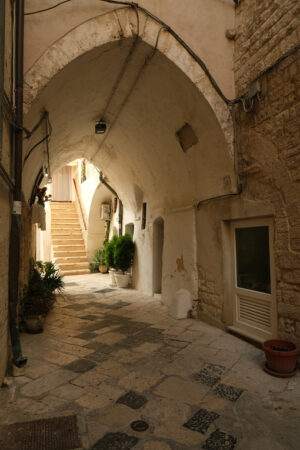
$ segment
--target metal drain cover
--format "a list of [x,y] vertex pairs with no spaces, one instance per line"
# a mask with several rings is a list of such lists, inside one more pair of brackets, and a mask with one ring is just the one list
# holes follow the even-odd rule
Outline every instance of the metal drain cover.
[[27,422],[17,423],[9,425],[0,426],[0,446],[1,450],[64,450],[77,448],[82,446],[81,445],[78,434],[76,416],[66,416],[47,419],[43,419]]
[[138,420],[131,423],[131,427],[134,431],[141,432],[146,431],[149,427],[148,423],[142,420]]

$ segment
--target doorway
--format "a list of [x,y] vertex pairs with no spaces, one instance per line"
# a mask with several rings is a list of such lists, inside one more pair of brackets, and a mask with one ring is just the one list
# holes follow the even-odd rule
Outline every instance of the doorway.
[[273,257],[273,225],[271,220],[267,219],[259,219],[255,220],[245,220],[233,222],[231,226],[234,268],[233,273],[233,291],[234,303],[233,326],[242,333],[259,341],[276,337],[277,321],[274,268]]
[[68,201],[72,202],[72,166],[66,166],[55,172],[53,176],[52,189],[52,200],[57,202],[61,201],[64,202]]
[[153,228],[153,294],[162,294],[162,279],[163,257],[164,235],[164,220],[160,217],[154,221]]

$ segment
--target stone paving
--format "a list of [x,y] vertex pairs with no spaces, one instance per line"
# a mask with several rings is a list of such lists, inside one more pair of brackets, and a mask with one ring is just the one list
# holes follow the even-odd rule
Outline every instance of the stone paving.
[[[29,358],[23,375],[7,379],[7,387],[0,389],[0,423],[4,424],[73,414],[77,415],[82,448],[95,450],[122,449],[167,450],[202,449],[211,450],[234,449],[259,450],[300,449],[300,375],[287,379],[274,378],[263,371],[264,355],[259,349],[231,335],[193,319],[175,320],[169,317],[166,310],[158,300],[129,289],[110,289],[108,275],[93,274],[83,276],[65,277],[66,287],[64,296],[59,298],[54,309],[47,318],[44,333],[36,335],[22,334],[23,353]],[[143,432],[133,430],[129,424],[138,420],[144,421],[150,426]]]

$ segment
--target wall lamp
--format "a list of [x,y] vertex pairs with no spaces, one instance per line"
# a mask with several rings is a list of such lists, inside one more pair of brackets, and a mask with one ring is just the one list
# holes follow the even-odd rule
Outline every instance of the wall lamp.
[[102,119],[98,121],[97,121],[95,125],[95,133],[98,134],[104,134],[107,128],[107,126],[106,122]]

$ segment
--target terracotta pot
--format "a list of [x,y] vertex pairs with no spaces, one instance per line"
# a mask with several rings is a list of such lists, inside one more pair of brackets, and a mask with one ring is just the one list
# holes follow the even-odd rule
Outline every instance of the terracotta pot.
[[294,374],[296,366],[298,351],[298,347],[294,344],[288,341],[280,340],[267,340],[262,344],[262,348],[266,355],[267,365],[266,369],[269,369],[269,372],[273,372],[276,374],[286,376]]
[[108,269],[106,265],[99,265],[99,272],[102,273],[107,273],[108,271]]
[[41,333],[43,331],[44,321],[44,316],[40,315],[33,315],[31,316],[25,316],[24,319],[25,326],[28,333],[33,334]]

